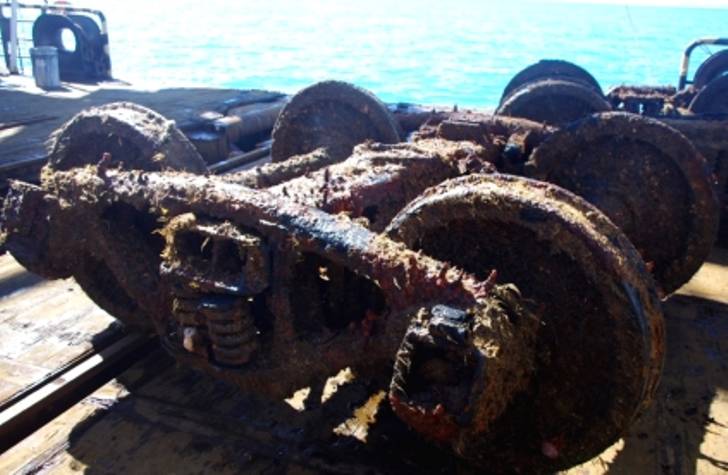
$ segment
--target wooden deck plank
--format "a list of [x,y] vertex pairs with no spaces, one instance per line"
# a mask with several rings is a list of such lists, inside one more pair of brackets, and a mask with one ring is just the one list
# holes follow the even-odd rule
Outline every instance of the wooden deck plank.
[[5,451],[76,403],[82,397],[88,394],[143,357],[155,346],[156,339],[147,334],[130,334],[81,362],[0,412],[0,451]]
[[[109,383],[93,393],[90,397],[85,398],[82,402],[73,406],[32,435],[24,440],[12,449],[0,455],[0,473],[7,474],[19,474],[32,467],[37,467],[40,473],[52,471],[60,474],[58,463],[54,460],[63,454],[68,445],[69,438],[73,429],[79,422],[91,417],[98,411],[102,410],[107,404],[112,404],[127,394],[123,386],[115,383]],[[64,473],[69,473],[73,470],[68,470]]]
[[21,363],[4,358],[0,358],[0,396],[0,401],[5,401],[21,391],[34,381],[40,380],[48,374],[48,368],[38,367],[25,363]]
[[72,279],[47,281],[26,271],[9,255],[0,256],[0,348],[0,405],[22,390],[35,384],[38,380],[107,345],[122,334],[123,326],[93,303]]
[[702,298],[728,304],[728,276],[725,269],[728,268],[728,249],[715,247],[713,250],[707,262],[702,266],[700,270],[686,285],[679,289],[678,294]]
[[53,92],[45,93],[28,84],[28,78],[10,78],[19,84],[0,85],[0,122],[5,123],[32,119],[40,115],[52,115],[50,119],[0,130],[0,164],[7,164],[46,156],[45,144],[50,134],[64,122],[83,109],[112,102],[131,101],[148,107],[175,121],[180,128],[188,128],[207,121],[213,116],[223,114],[229,109],[254,102],[267,102],[282,95],[266,91],[210,88],[198,88],[138,89],[119,83],[106,83],[96,86],[90,86],[82,91]]
[[[22,473],[42,467],[42,473],[69,473],[80,470],[101,473],[190,473],[202,470],[238,474],[241,466],[254,473],[276,466],[274,458],[249,450],[252,444],[240,435],[241,430],[223,431],[212,424],[202,424],[189,416],[194,409],[191,399],[211,396],[210,401],[214,403],[222,399],[234,404],[242,400],[230,389],[203,378],[196,387],[189,384],[189,373],[176,371],[170,359],[159,352],[148,358],[144,364],[133,367],[117,380],[106,385],[0,457],[0,473]],[[178,390],[168,398],[161,397],[160,388],[168,390],[176,384],[187,386],[186,396]],[[138,397],[130,398],[130,391],[140,391],[146,388]],[[116,449],[109,451],[109,443]]]

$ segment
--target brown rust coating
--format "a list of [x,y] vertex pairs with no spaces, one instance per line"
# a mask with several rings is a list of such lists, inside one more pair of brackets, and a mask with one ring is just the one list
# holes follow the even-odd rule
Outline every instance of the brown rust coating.
[[471,141],[483,147],[492,158],[490,160],[498,170],[505,173],[522,174],[523,166],[534,147],[554,131],[554,127],[520,118],[497,116],[475,113],[458,113],[432,127],[428,126],[422,128],[415,138],[415,142],[434,137],[447,140],[458,141]]
[[[91,108],[80,112],[55,132],[50,141],[49,162],[41,171],[41,180],[59,170],[70,170],[92,164],[99,164],[100,174],[109,168],[156,170],[184,170],[203,174],[207,169],[205,163],[193,146],[172,121],[145,107],[130,102],[119,102]],[[82,288],[104,309],[130,325],[144,331],[152,330],[154,320],[141,309],[137,302],[152,298],[157,285],[150,276],[155,274],[159,263],[158,253],[150,253],[140,242],[153,240],[145,234],[156,226],[155,222],[133,223],[135,228],[128,226],[135,218],[125,210],[117,210],[113,219],[106,219],[95,238],[100,239],[117,232],[128,239],[120,241],[117,254],[112,247],[94,247],[98,252],[69,253],[76,258],[70,260],[74,276]],[[47,237],[37,241],[37,245],[53,249],[56,256],[62,254],[61,249],[83,244],[91,240],[85,227],[65,228],[61,232],[53,227],[52,220],[56,213],[48,212],[49,222],[40,226],[47,229]],[[42,192],[46,207],[65,207],[63,213],[69,221],[85,222],[83,214],[70,217],[73,212],[51,195]],[[16,250],[20,247],[18,231],[10,237]],[[133,273],[126,271],[127,265],[138,274],[128,282],[119,282]],[[145,229],[142,235],[125,233],[140,227]],[[125,263],[121,249],[129,252],[129,262]],[[33,244],[44,261],[52,257],[43,253]],[[48,261],[44,267],[46,271],[54,268]],[[56,243],[46,243],[46,239],[56,239]],[[7,209],[11,216],[13,209]]]
[[[154,330],[154,320],[144,310],[140,302],[150,303],[154,306],[164,306],[162,295],[155,293],[157,286],[152,276],[157,274],[156,263],[159,257],[149,252],[144,244],[146,237],[134,232],[135,228],[126,227],[128,217],[122,212],[113,220],[86,221],[83,211],[72,207],[44,189],[19,182],[13,182],[4,205],[3,214],[3,242],[20,263],[32,271],[47,278],[64,278],[73,275],[87,294],[102,308],[131,326],[143,331]],[[113,234],[119,246],[107,245],[106,239]],[[89,242],[95,243],[91,246],[86,247]]]
[[553,134],[534,151],[527,165],[527,172],[531,177],[554,183],[578,194],[594,204],[625,232],[648,263],[654,264],[654,275],[665,293],[671,293],[690,279],[707,257],[715,238],[718,222],[718,204],[711,177],[704,159],[683,135],[659,121],[627,113],[608,113],[593,116]]
[[647,86],[621,85],[613,88],[606,94],[607,100],[611,103],[613,110],[623,111],[660,118],[671,117],[678,117],[690,113],[687,109],[698,91],[692,85],[678,91],[674,86]]
[[578,83],[588,87],[600,94],[602,93],[600,85],[590,73],[581,67],[568,61],[544,59],[525,68],[517,73],[509,82],[504,89],[499,104],[501,104],[505,101],[517,90],[527,84],[547,79],[568,81]]
[[480,439],[490,430],[490,425],[500,417],[514,398],[527,389],[534,369],[535,337],[540,320],[524,302],[516,286],[500,286],[492,290],[488,306],[483,309],[483,315],[473,319],[455,309],[444,306],[421,310],[411,322],[397,355],[389,395],[394,412],[409,425],[429,439],[455,447],[460,452],[475,439]]
[[443,140],[432,140],[409,144],[388,145],[368,143],[356,147],[352,156],[343,162],[271,187],[268,191],[276,195],[332,213],[344,213],[352,217],[363,217],[367,219],[372,230],[381,230],[400,209],[424,190],[448,178],[467,173],[491,170],[492,154],[482,147],[466,142],[457,143]]
[[[541,322],[536,339],[535,369],[525,394],[515,399],[502,416],[490,423],[486,443],[467,444],[467,436],[454,449],[466,458],[496,461],[495,466],[514,467],[524,473],[560,469],[590,458],[614,442],[651,400],[659,378],[664,352],[664,332],[660,304],[654,284],[638,254],[625,235],[594,207],[569,192],[546,183],[497,174],[489,176],[463,177],[435,186],[401,211],[387,230],[389,235],[428,255],[451,262],[482,277],[497,268],[500,280],[514,283],[523,294],[541,306],[537,311]],[[557,448],[558,455],[552,459],[542,452],[544,445]]]
[[66,239],[58,232],[57,223],[52,217],[56,214],[57,200],[47,198],[45,190],[35,185],[16,181],[12,181],[7,195],[3,203],[2,222],[2,233],[0,239],[12,249],[15,259],[28,270],[49,279],[67,278],[71,275],[70,271],[62,260],[56,260],[53,249],[62,249]]
[[437,127],[433,136],[455,141],[470,140],[483,145],[484,137],[498,136],[507,137],[513,134],[534,133],[544,135],[556,128],[539,122],[517,117],[500,116],[491,114],[468,112],[450,114],[446,119],[436,123]]
[[373,140],[384,143],[396,143],[401,141],[397,123],[387,108],[372,93],[348,83],[337,81],[322,81],[306,88],[297,93],[280,113],[272,133],[273,141],[271,155],[274,162],[282,161],[292,156],[308,153],[319,148],[327,148],[329,154],[338,159],[343,159],[350,154],[354,146],[367,140]]
[[[692,115],[694,116],[668,117],[660,117],[659,120],[672,128],[677,130],[690,140],[706,160],[710,170],[717,175],[724,172],[728,169],[728,163],[724,163],[720,160],[720,156],[724,154],[728,157],[728,118],[721,118],[709,119],[704,117]],[[724,177],[720,184],[725,184]]]
[[[524,300],[514,287],[497,285],[498,274],[467,247],[441,261],[364,228],[344,215],[332,215],[264,190],[255,190],[214,177],[174,172],[119,171],[90,167],[44,174],[42,188],[46,200],[57,204],[32,219],[56,223],[55,233],[69,238],[62,249],[47,249],[73,273],[84,255],[91,255],[113,275],[113,289],[121,289],[153,323],[165,346],[180,359],[251,391],[279,398],[349,365],[359,376],[388,374],[394,354],[399,353],[390,399],[398,415],[427,436],[446,444],[467,460],[485,467],[493,461],[525,470],[566,466],[592,455],[615,430],[622,430],[652,393],[660,363],[662,336],[656,299],[636,253],[629,253],[628,243],[603,216],[568,193],[550,185],[507,177],[471,176],[430,189],[398,216],[390,232],[423,237],[429,229],[421,223],[442,223],[446,242],[467,237],[451,218],[463,217],[461,207],[426,217],[439,196],[452,200],[448,192],[483,194],[488,189],[491,199],[447,201],[470,206],[470,216],[514,221],[515,215],[540,232],[545,248],[515,237],[506,247],[492,246],[496,256],[524,252],[525,262],[535,262],[534,276],[552,276],[543,265],[561,244],[576,261],[560,270],[604,277],[604,281],[583,280],[580,299],[557,302],[577,307],[560,320],[552,320],[555,307],[546,308],[553,283],[521,281],[541,302]],[[431,141],[425,143],[439,154],[407,146],[367,146],[368,153],[385,154],[384,162],[423,159],[455,170],[475,146]],[[585,423],[609,425],[604,435],[576,440]],[[562,454],[556,461],[546,458],[540,448],[543,443],[558,443]],[[595,413],[583,406],[585,394],[594,400],[596,394],[608,402]],[[477,234],[475,243],[494,244],[489,234],[466,224],[467,231]],[[576,348],[587,344],[595,354],[568,363]],[[554,345],[554,334],[566,335],[565,350]],[[507,261],[493,264],[505,275],[512,274]],[[580,370],[591,363],[598,373],[587,376]],[[513,230],[504,222],[489,233]],[[578,311],[582,315],[577,326],[568,320]],[[525,433],[534,435],[524,443],[519,437]],[[558,432],[566,420],[571,429]],[[545,330],[540,316],[549,316]],[[570,339],[580,333],[585,340]]]
[[684,116],[680,117],[661,117],[660,120],[683,134],[692,142],[707,161],[709,169],[714,175],[716,190],[721,207],[720,216],[720,226],[718,242],[724,245],[728,242],[728,119],[708,118],[700,116]]
[[[103,244],[94,238],[110,208],[121,206],[164,219],[186,213],[194,213],[208,219],[229,221],[248,232],[264,237],[268,245],[276,251],[273,272],[275,287],[268,290],[267,306],[275,324],[271,334],[263,335],[266,351],[247,366],[245,371],[221,371],[220,375],[246,388],[281,396],[309,382],[311,378],[328,376],[343,366],[365,368],[385,364],[394,354],[407,325],[410,312],[430,302],[444,303],[468,310],[480,306],[479,301],[487,298],[493,282],[479,280],[445,263],[421,256],[386,238],[375,234],[341,216],[333,216],[277,197],[269,193],[223,182],[216,178],[173,173],[153,173],[108,171],[106,177],[99,177],[94,167],[59,173],[46,177],[45,188],[69,209],[81,212],[92,231],[80,252],[99,253],[121,246],[128,235],[105,235]],[[376,308],[375,337],[366,338],[360,321],[355,319],[335,331],[323,327],[302,335],[296,328],[295,319],[311,319],[310,324],[317,323],[315,311],[310,314],[294,307],[295,283],[311,276],[297,276],[295,263],[307,255],[317,256],[329,267],[340,266],[366,279],[382,297],[384,304]],[[157,327],[171,348],[179,348],[174,337],[167,335],[170,296],[161,287],[156,294],[165,296],[163,305],[133,293],[143,310],[155,318]],[[195,355],[188,355],[191,364],[208,367],[208,362]],[[124,290],[133,283],[134,274],[118,280]],[[153,284],[145,283],[147,288],[161,285],[157,269]],[[346,318],[346,308],[338,309],[340,318]],[[137,237],[135,242],[141,245],[144,241]],[[130,258],[126,253],[118,258]]]
[[75,167],[98,163],[105,152],[109,154],[112,162],[117,165],[122,161],[125,169],[163,170],[167,169],[184,170],[196,173],[203,173],[207,171],[206,164],[194,147],[173,122],[148,108],[129,102],[118,102],[90,108],[79,113],[55,132],[51,138],[48,167],[54,170],[68,170]]
[[501,115],[526,118],[534,121],[557,125],[567,124],[591,114],[611,110],[611,106],[601,93],[582,83],[558,79],[544,79],[525,84],[508,95],[498,107],[495,115]]
[[271,187],[292,179],[312,172],[341,161],[330,154],[323,147],[307,154],[294,156],[281,162],[268,163],[251,169],[235,173],[222,175],[225,180],[231,183],[237,183],[246,187],[259,189]]
[[697,92],[688,107],[691,112],[698,114],[707,114],[720,116],[724,116],[728,114],[728,76],[723,75],[714,79]]

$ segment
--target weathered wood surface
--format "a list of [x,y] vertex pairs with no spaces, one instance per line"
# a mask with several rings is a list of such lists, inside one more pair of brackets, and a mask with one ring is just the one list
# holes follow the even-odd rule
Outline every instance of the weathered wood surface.
[[150,351],[157,348],[157,339],[147,334],[132,333],[126,336],[70,368],[62,374],[49,380],[45,384],[36,386],[33,390],[0,412],[0,452],[4,452],[75,404],[83,397],[89,394],[141,359]]
[[[174,88],[154,90],[135,89],[129,86],[116,83],[79,87],[71,86],[72,90],[44,94],[27,85],[28,78],[6,78],[9,83],[0,85],[0,123],[21,122],[19,126],[0,129],[0,164],[44,158],[46,154],[46,141],[52,132],[78,112],[89,107],[119,101],[131,101],[148,107],[175,121],[181,129],[191,129],[208,124],[213,128],[213,122],[223,116],[230,110],[246,110],[250,114],[250,105],[256,103],[266,103],[282,97],[279,93],[265,91],[205,88]],[[51,116],[48,120],[32,121],[40,115]],[[24,120],[31,122],[23,125]]]
[[[342,422],[376,390],[360,381],[343,387],[356,403],[348,407],[336,404],[299,414],[276,401],[260,401],[212,379],[177,366],[158,351],[76,405],[0,457],[0,473],[70,473],[82,470],[92,473],[312,473],[324,471],[354,473],[368,471],[378,473],[397,471],[443,473],[470,473],[448,458],[409,439],[407,433],[393,426],[388,440],[377,430],[366,444],[333,435],[322,421],[333,417]],[[718,249],[692,281],[666,303],[668,356],[657,402],[637,422],[626,437],[591,462],[570,470],[568,474],[679,474],[715,474],[728,471],[728,251]],[[385,411],[380,420],[391,419]]]
[[73,280],[47,281],[26,271],[9,255],[0,256],[0,407],[4,406],[13,396],[58,370],[80,359],[109,344],[121,335],[122,325],[96,306],[83,292]]

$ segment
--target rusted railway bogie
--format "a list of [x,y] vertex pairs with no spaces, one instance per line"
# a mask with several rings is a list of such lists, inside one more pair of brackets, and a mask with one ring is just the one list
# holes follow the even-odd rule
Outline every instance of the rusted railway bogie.
[[[688,70],[691,52],[699,45],[728,45],[728,38],[698,40],[689,45],[683,56],[678,86],[645,86],[623,85],[614,87],[604,96],[598,83],[586,70],[572,63],[556,60],[543,60],[520,71],[506,86],[499,104],[498,113],[552,123],[565,123],[582,118],[596,112],[603,112],[612,109],[656,117],[664,117],[697,114],[728,114],[728,82],[724,79],[728,73],[728,50],[721,50],[708,57],[697,69],[692,81],[688,81]],[[599,105],[598,97],[606,99],[609,107],[590,110],[585,104]],[[593,90],[594,98],[582,89]]]
[[[467,184],[468,192],[496,197],[491,201],[471,201],[471,218],[492,232],[503,227],[500,211],[545,241],[539,244],[515,237],[508,254],[515,257],[523,244],[546,260],[576,266],[560,280],[565,289],[580,281],[595,285],[594,301],[578,310],[581,323],[551,320],[567,313],[554,302],[543,307],[497,277],[499,267],[508,276],[510,259],[489,261],[482,254],[473,273],[413,251],[342,216],[334,216],[263,191],[224,182],[218,178],[174,173],[105,171],[90,167],[47,176],[42,188],[13,186],[17,198],[43,193],[47,203],[62,202],[70,206],[52,206],[48,216],[39,217],[31,199],[7,200],[15,208],[6,211],[8,231],[7,246],[14,253],[19,222],[52,223],[46,234],[65,236],[62,246],[44,250],[47,264],[73,271],[77,254],[88,253],[109,257],[107,265],[125,291],[152,319],[166,346],[181,359],[250,390],[278,398],[349,365],[358,375],[385,374],[393,356],[400,354],[389,396],[397,414],[426,437],[449,447],[470,462],[537,470],[568,466],[591,457],[611,443],[650,398],[659,373],[663,346],[659,302],[639,257],[614,227],[610,232],[617,245],[605,247],[601,227],[609,222],[583,202],[559,204],[555,187],[516,178],[478,178]],[[569,333],[562,325],[583,329],[588,320],[595,330],[581,341],[595,348],[605,345],[611,349],[601,353],[599,378],[590,382],[575,363],[562,390],[574,396],[577,387],[602,392],[606,383],[620,391],[604,399],[608,414],[569,402],[568,415],[590,422],[556,434],[555,401],[542,397],[529,406],[550,422],[533,426],[530,411],[507,410],[536,387],[550,365],[578,357],[573,346],[556,354],[550,332]],[[513,444],[506,427],[532,427],[527,443],[502,455],[484,449],[492,444]],[[99,233],[122,213],[138,215],[136,219],[122,222],[127,232]],[[416,226],[394,224],[391,233],[403,240]],[[145,253],[131,257],[126,243],[132,236]],[[517,271],[523,288],[545,284]],[[496,244],[498,238],[477,240],[480,253]],[[149,266],[140,283],[138,265],[142,258]],[[131,223],[158,222],[158,232]],[[437,188],[423,195],[425,201],[441,195]],[[121,255],[114,260],[106,250],[119,249]],[[439,379],[452,371],[464,378]],[[433,365],[440,373],[420,372]],[[608,329],[596,330],[608,320]],[[608,431],[599,424],[610,422]]]
[[[715,239],[719,208],[712,176],[704,158],[682,134],[661,122],[633,114],[610,112],[589,117],[562,128],[549,127],[522,119],[495,117],[473,115],[443,121],[431,135],[452,140],[470,140],[483,146],[495,148],[493,163],[500,170],[551,182],[568,189],[592,202],[622,228],[654,269],[656,278],[666,293],[674,291],[695,273],[707,256]],[[715,140],[702,142],[705,147],[711,144],[711,157],[721,156],[722,133],[719,126],[714,132]],[[706,126],[693,124],[692,133],[704,133]],[[690,124],[680,124],[681,128],[689,130]]]
[[609,113],[591,117],[553,134],[535,149],[526,167],[526,172],[529,176],[557,184],[582,196],[594,204],[620,226],[640,251],[647,262],[654,266],[655,277],[666,293],[671,293],[689,280],[707,258],[714,242],[718,224],[718,203],[705,161],[686,138],[661,122],[626,113]]
[[[494,167],[501,172],[529,175],[548,180],[577,192],[599,206],[625,230],[655,269],[657,278],[665,293],[670,293],[689,279],[706,257],[715,236],[714,222],[718,212],[714,197],[708,192],[709,178],[702,159],[687,140],[675,131],[638,116],[600,115],[586,122],[600,129],[599,138],[585,138],[587,126],[577,125],[562,130],[525,119],[467,113],[452,113],[449,118],[426,123],[415,136],[416,150],[404,145],[364,147],[346,161],[314,171],[323,164],[335,161],[327,150],[249,171],[230,179],[256,187],[267,184],[272,192],[329,212],[345,212],[354,217],[365,217],[374,230],[381,230],[402,207],[426,188],[446,179]],[[431,137],[457,142],[465,140],[479,144],[478,148],[440,143],[433,148],[439,159],[416,160]],[[592,178],[575,183],[563,180],[558,171],[578,168]],[[603,160],[603,167],[617,167],[611,175],[598,177],[588,169]],[[673,197],[671,205],[657,205],[666,189],[685,191],[680,197]],[[550,155],[549,172],[543,172],[544,160],[531,158]],[[651,167],[645,171],[639,161],[652,156]],[[306,129],[313,141],[324,132]],[[591,155],[573,163],[566,162],[584,154]],[[293,176],[296,171],[301,175],[286,182],[281,178]],[[608,204],[602,197],[606,189],[611,197]],[[655,226],[641,226],[634,224],[655,221]],[[590,82],[576,78],[571,85]],[[532,163],[528,171],[524,167],[529,159]],[[532,164],[542,163],[540,172]],[[287,129],[281,124],[280,133],[285,134]],[[617,203],[630,203],[627,209]],[[272,172],[277,176],[275,180],[268,177]],[[317,116],[325,116],[327,112],[319,111]],[[605,137],[613,137],[611,144]],[[683,213],[689,209],[690,217]],[[290,172],[275,171],[280,168]]]
[[622,86],[615,88],[607,94],[616,109],[643,114],[658,119],[685,134],[706,159],[716,178],[716,189],[722,208],[718,242],[725,244],[728,238],[728,186],[727,173],[728,164],[728,78],[728,50],[721,50],[711,55],[698,67],[692,80],[688,80],[688,74],[690,55],[695,48],[702,45],[717,45],[728,46],[728,38],[699,39],[688,46],[683,56],[678,87]]
[[[691,52],[699,45],[728,45],[728,39],[702,39],[692,43],[685,52],[678,86],[646,86],[622,85],[614,87],[606,94],[606,98],[614,111],[623,111],[652,117],[665,122],[687,135],[710,163],[714,162],[715,150],[719,141],[715,140],[713,130],[728,118],[728,81],[725,77],[728,73],[728,50],[721,50],[708,57],[698,68],[692,81],[688,81],[688,65]],[[536,80],[555,79],[579,81],[578,66],[563,62],[577,69],[575,73],[552,71],[548,68],[538,69],[541,73]],[[721,151],[728,153],[728,140],[724,139],[720,145]],[[524,73],[528,79],[529,67],[514,77],[513,83]],[[505,91],[504,99],[511,87],[510,82]],[[691,125],[683,127],[689,120]]]
[[[7,249],[33,270],[49,277],[93,277],[97,292],[88,293],[116,316],[157,332],[168,350],[180,359],[253,392],[280,399],[305,386],[322,387],[321,381],[348,365],[359,378],[392,379],[387,389],[394,412],[417,432],[475,465],[502,472],[516,468],[526,472],[554,470],[589,459],[615,440],[651,399],[659,374],[664,344],[660,308],[655,288],[632,244],[598,210],[563,189],[522,178],[479,174],[447,181],[458,175],[492,171],[496,148],[425,138],[417,144],[361,144],[348,160],[287,180],[295,172],[276,170],[232,178],[196,175],[174,171],[145,171],[143,162],[134,161],[135,171],[117,165],[132,163],[102,150],[99,165],[80,163],[69,169],[47,167],[38,186],[14,182],[4,208],[3,235]],[[505,133],[530,131],[530,123],[508,120],[491,124]],[[318,150],[310,160],[327,160],[327,150]],[[94,274],[87,269],[88,261],[96,263]]]
[[654,118],[681,132],[690,140],[708,163],[709,170],[715,177],[714,183],[721,207],[720,229],[718,242],[725,244],[728,240],[728,172],[728,79],[724,76],[718,76],[715,80],[697,90],[692,86],[678,91],[673,87],[621,86],[609,92],[608,97],[616,110],[624,110]]
[[[465,172],[492,170],[487,151],[472,145],[441,141],[439,145],[426,149],[404,145],[364,145],[344,165],[330,166],[342,161],[342,157],[334,156],[328,147],[242,172],[223,176],[225,181],[255,188],[269,188],[271,192],[334,213],[345,212],[351,216],[365,218],[373,229],[381,230],[406,203],[428,187]],[[83,111],[68,122],[54,136],[49,163],[43,171],[42,175],[98,163],[100,170],[119,168],[151,171],[183,169],[200,173],[205,170],[204,162],[186,138],[167,120],[149,109],[130,103],[116,103]],[[108,259],[102,256],[86,253],[80,255],[74,274],[81,287],[105,309],[131,325],[148,329],[151,321],[127,294],[108,267]],[[36,262],[24,261],[26,253],[19,252],[18,259],[31,269]],[[136,219],[120,212],[117,222]],[[140,262],[138,271],[149,273],[144,264]],[[129,235],[129,247],[137,240]],[[155,223],[146,223],[148,231]],[[315,135],[321,130],[306,131]]]
[[[704,39],[692,43],[684,54],[679,86],[641,86],[623,85],[612,88],[605,97],[611,107],[600,110],[624,111],[658,119],[685,133],[712,166],[711,170],[720,178],[724,176],[723,165],[718,162],[728,153],[728,139],[716,140],[712,130],[721,125],[728,114],[728,51],[720,51],[708,57],[696,72],[692,81],[687,81],[689,57],[695,47],[707,44],[728,45],[728,39]],[[557,122],[566,123],[558,118],[570,114],[569,110],[578,112],[569,116],[573,121],[584,118],[596,111],[568,109],[570,102],[562,97],[558,87],[538,85],[539,81],[571,82],[576,95],[588,96],[582,89],[597,82],[581,68],[570,63],[557,61],[543,61],[525,69],[515,76],[505,89],[499,110],[501,114],[513,115],[551,123]],[[723,196],[726,182],[721,179],[717,185],[718,193]],[[504,107],[505,101],[510,101],[519,107]],[[515,86],[525,88],[520,94]],[[598,84],[595,93],[601,94]]]

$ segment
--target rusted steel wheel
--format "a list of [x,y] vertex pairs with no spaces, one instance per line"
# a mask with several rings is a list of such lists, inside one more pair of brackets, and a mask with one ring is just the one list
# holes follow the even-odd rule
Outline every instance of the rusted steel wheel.
[[559,185],[585,198],[600,209],[623,230],[650,265],[654,266],[654,274],[664,293],[671,293],[689,280],[707,258],[715,237],[718,221],[718,203],[705,160],[682,134],[659,121],[627,113],[608,113],[593,116],[553,134],[534,151],[525,168],[529,176]]
[[[54,134],[47,171],[66,170],[100,162],[105,153],[110,155],[110,160],[104,166],[152,171],[165,170],[183,170],[201,174],[207,171],[206,164],[194,147],[172,122],[152,110],[133,103],[121,102],[88,109],[79,113]],[[78,255],[79,263],[73,276],[81,287],[100,307],[123,320],[126,324],[149,329],[153,319],[143,313],[131,297],[126,294],[110,267],[102,256]],[[112,218],[118,226],[126,220],[137,221],[131,210],[125,210]],[[147,255],[158,258],[160,248],[152,237],[148,242],[130,243],[144,248],[159,247]],[[129,256],[128,264],[144,272],[151,263],[134,262],[134,256]],[[156,223],[144,223],[151,233]],[[139,258],[144,259],[146,253],[142,252]],[[117,253],[124,254],[120,248]]]
[[397,124],[385,105],[369,92],[348,83],[337,81],[323,81],[306,88],[293,97],[280,113],[272,133],[273,142],[271,153],[273,162],[283,161],[292,156],[309,153],[319,148],[327,148],[330,156],[340,159],[348,157],[354,146],[367,140],[372,140],[383,143],[396,143],[400,141]]
[[118,102],[88,109],[79,113],[55,132],[51,145],[51,150],[48,165],[52,170],[66,170],[99,162],[105,153],[111,154],[110,166],[117,162],[123,162],[124,169],[161,170],[165,169],[182,170],[201,174],[207,171],[205,162],[190,142],[176,127],[173,122],[148,108],[130,102]]
[[528,83],[512,92],[497,109],[496,114],[501,115],[526,118],[535,121],[554,125],[570,123],[593,113],[611,110],[610,104],[602,95],[591,88],[580,83],[566,80],[545,79]]
[[728,76],[722,76],[710,82],[696,94],[689,106],[689,110],[697,114],[728,114]]
[[[532,299],[540,315],[533,368],[521,368],[533,372],[528,389],[509,402],[506,411],[486,427],[478,427],[479,421],[462,421],[464,431],[449,442],[456,453],[473,462],[490,467],[505,467],[518,473],[552,472],[590,459],[615,441],[651,400],[661,371],[664,343],[662,313],[654,284],[641,258],[624,234],[593,206],[569,192],[551,184],[508,175],[476,175],[450,180],[432,188],[405,207],[389,225],[388,234],[412,248],[483,277],[496,270],[498,282],[515,284],[524,298]],[[439,393],[421,394],[438,385],[428,380],[398,398],[422,406],[441,403]],[[409,371],[409,362],[397,362],[394,375]]]
[[550,60],[546,59],[540,61],[525,68],[515,75],[506,86],[501,97],[499,104],[502,104],[511,93],[517,89],[528,83],[546,79],[551,79],[562,80],[580,83],[592,89],[601,95],[602,93],[601,87],[594,77],[587,71],[579,66],[570,62],[562,60]]
[[723,76],[728,75],[728,50],[723,50],[713,54],[706,59],[697,69],[693,79],[693,86],[697,89],[701,89],[714,80]]

